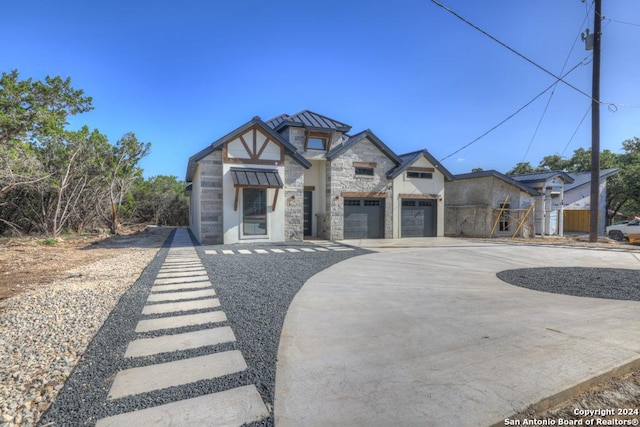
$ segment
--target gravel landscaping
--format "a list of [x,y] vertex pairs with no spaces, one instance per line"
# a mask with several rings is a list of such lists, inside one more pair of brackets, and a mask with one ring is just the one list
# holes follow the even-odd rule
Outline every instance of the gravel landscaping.
[[[134,329],[156,275],[168,252],[169,242],[156,256],[134,285],[124,294],[111,314],[88,347],[82,358],[60,391],[53,405],[41,418],[39,426],[70,426],[93,425],[99,418],[250,384],[255,384],[268,408],[273,407],[276,362],[280,333],[288,306],[300,287],[314,274],[340,261],[367,252],[359,249],[337,252],[332,251],[307,253],[232,255],[205,255],[205,249],[239,249],[239,246],[195,246],[201,258],[221,302],[221,309],[226,313],[228,320],[215,326],[230,326],[237,337],[237,342],[126,360],[122,357],[129,342],[136,336]],[[240,350],[248,365],[248,370],[218,378],[114,400],[107,401],[107,395],[115,374],[122,369],[209,354],[228,350]],[[208,328],[213,325],[208,324],[173,329],[169,333],[179,333]],[[274,418],[270,417],[253,425],[272,426]],[[293,243],[285,247],[314,247],[309,243]],[[278,245],[260,246],[243,245],[242,248],[274,247]],[[156,336],[156,331],[142,335],[146,337]],[[200,312],[196,310],[182,313],[187,314]]]
[[640,301],[640,271],[629,269],[570,267],[545,267],[543,268],[531,268],[508,270],[497,273],[498,278],[510,284],[517,286],[539,291],[583,297],[602,298],[607,299]]

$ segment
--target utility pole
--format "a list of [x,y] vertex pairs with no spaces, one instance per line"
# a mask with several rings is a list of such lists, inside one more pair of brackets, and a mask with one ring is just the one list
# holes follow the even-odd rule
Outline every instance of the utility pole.
[[595,0],[594,22],[593,61],[592,84],[592,120],[591,173],[590,210],[590,225],[589,242],[598,242],[599,222],[599,215],[600,199],[599,201],[600,173],[600,62],[601,40],[601,25],[602,21],[601,6],[602,0]]

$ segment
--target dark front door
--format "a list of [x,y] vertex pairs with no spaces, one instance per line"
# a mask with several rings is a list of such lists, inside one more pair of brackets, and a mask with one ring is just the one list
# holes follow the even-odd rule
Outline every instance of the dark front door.
[[303,224],[304,236],[312,236],[312,197],[313,191],[304,191],[304,195],[303,218]]

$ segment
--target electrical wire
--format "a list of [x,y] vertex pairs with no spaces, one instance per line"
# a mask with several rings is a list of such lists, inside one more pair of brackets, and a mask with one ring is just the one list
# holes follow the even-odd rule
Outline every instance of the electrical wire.
[[548,91],[557,85],[562,79],[568,75],[576,69],[581,65],[584,65],[584,61],[581,61],[561,77],[558,77],[557,80],[513,113],[481,135],[452,153],[441,159],[440,160],[441,162],[451,157],[461,151],[467,148],[493,131],[502,125],[515,116],[543,95]]
[[588,98],[593,100],[592,96],[568,82],[566,82],[563,78],[558,76],[553,73],[508,45],[480,28],[463,17],[451,9],[435,0],[431,0],[431,2],[448,12],[491,39],[520,57],[544,72],[548,74],[558,81],[563,83]]
[[[524,162],[537,135],[539,129],[546,115],[548,109],[555,93],[557,86],[555,86],[552,91],[548,99],[542,114],[539,120],[521,162]],[[580,37],[578,34],[576,37],[565,60],[561,69],[560,74],[564,73],[564,71],[571,56]],[[587,5],[587,9],[585,17],[580,26],[578,33],[583,28],[589,17],[590,8]]]
[[640,24],[639,24],[628,22],[618,20],[609,18],[604,18],[611,22],[633,26],[640,27]]
[[579,129],[582,125],[589,112],[591,111],[591,105],[589,105],[589,106],[575,130],[574,132],[565,146],[561,154],[561,158],[565,153],[570,144],[577,133]]

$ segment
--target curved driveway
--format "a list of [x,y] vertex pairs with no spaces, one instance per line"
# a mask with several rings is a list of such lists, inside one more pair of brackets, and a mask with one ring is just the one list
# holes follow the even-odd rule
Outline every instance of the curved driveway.
[[429,247],[387,249],[341,262],[312,277],[297,294],[287,313],[280,342],[276,380],[275,421],[277,426],[362,426],[366,425],[477,426],[501,423],[512,414],[620,366],[640,366],[636,361],[640,356],[640,302],[597,299],[545,293],[512,286],[496,278],[495,273],[504,269],[549,266],[574,266],[640,268],[639,253],[589,249],[485,243],[441,238],[429,240]]

